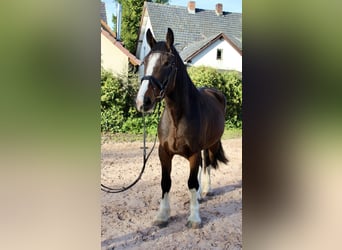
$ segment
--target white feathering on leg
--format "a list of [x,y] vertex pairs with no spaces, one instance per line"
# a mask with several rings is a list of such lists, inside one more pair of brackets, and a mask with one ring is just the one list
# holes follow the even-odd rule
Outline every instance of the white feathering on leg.
[[197,193],[196,189],[191,189],[190,192],[190,216],[188,217],[188,221],[195,224],[199,224],[201,223],[201,219],[199,215],[199,203],[197,199]]
[[202,192],[203,196],[204,196],[211,192],[211,179],[210,175],[211,165],[209,165],[206,169],[206,171],[203,171],[202,188]]
[[200,194],[202,194],[202,190],[201,177],[201,172],[203,171],[203,167],[200,167],[198,173],[198,178],[199,188],[197,192],[197,196],[198,200],[201,200],[202,199],[202,195]]
[[168,221],[168,220],[170,216],[170,208],[169,199],[169,195],[170,194],[166,193],[164,194],[164,198],[161,200],[159,210],[157,215],[155,219],[155,221],[165,222]]

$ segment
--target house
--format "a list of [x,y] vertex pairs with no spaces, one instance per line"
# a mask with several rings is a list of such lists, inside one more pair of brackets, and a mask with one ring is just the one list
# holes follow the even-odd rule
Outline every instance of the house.
[[116,35],[105,22],[101,18],[101,66],[105,69],[111,71],[113,74],[123,76],[128,76],[129,70],[130,72],[131,67],[136,67],[140,65],[141,61],[132,54],[116,39]]
[[[159,4],[148,2],[145,1],[141,20],[136,54],[138,58],[143,59],[150,49],[146,39],[146,32],[150,28],[157,41],[164,40],[168,26],[173,30],[175,41],[174,45],[186,65],[191,66],[201,66],[199,65],[210,66],[222,70],[233,70],[242,72],[242,13],[223,12],[223,5],[219,3],[215,5],[215,9],[211,10],[196,9],[196,1],[189,1],[187,7]],[[139,73],[143,75],[143,65],[139,69]]]
[[100,19],[101,19],[106,23],[108,23],[107,20],[106,12],[105,3],[101,1],[100,4]]

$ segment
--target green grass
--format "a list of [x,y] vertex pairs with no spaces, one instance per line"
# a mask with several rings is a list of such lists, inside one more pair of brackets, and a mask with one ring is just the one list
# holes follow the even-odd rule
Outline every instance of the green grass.
[[242,136],[242,129],[240,128],[230,128],[228,129],[226,128],[222,137],[222,139],[228,139],[237,138]]
[[[112,134],[110,133],[102,133],[101,136],[101,142],[104,143],[109,141],[114,142],[128,142],[143,141],[143,135],[141,134],[135,135],[137,134],[121,133]],[[242,136],[242,130],[240,127],[239,129],[235,128],[228,128],[230,129],[225,129],[222,139],[230,139],[240,137]],[[151,142],[154,141],[156,135],[154,134],[148,134],[147,137],[147,141]]]

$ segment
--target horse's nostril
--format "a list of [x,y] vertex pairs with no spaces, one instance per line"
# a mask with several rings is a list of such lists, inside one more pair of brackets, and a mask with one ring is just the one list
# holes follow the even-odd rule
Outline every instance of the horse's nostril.
[[145,97],[144,100],[144,106],[148,106],[152,104],[152,102],[150,98],[149,97]]

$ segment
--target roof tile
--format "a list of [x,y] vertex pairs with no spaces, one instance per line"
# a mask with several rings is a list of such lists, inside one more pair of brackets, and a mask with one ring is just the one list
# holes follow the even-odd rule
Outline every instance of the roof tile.
[[145,2],[153,30],[157,40],[165,40],[165,36],[166,32],[169,27],[173,30],[175,39],[175,46],[178,51],[188,48],[202,46],[203,42],[207,41],[221,33],[225,34],[241,51],[242,49],[242,13],[223,12],[223,16],[217,16],[214,9],[210,10],[196,9],[196,14],[189,14],[186,7],[152,3],[150,2]]

